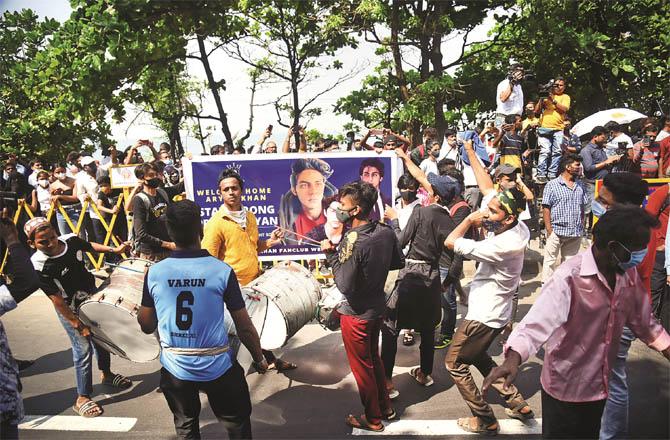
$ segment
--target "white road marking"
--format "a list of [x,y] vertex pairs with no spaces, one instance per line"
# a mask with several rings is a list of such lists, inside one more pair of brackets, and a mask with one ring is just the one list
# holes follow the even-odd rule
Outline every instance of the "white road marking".
[[79,416],[68,416],[58,415],[54,416],[44,415],[26,415],[18,427],[23,430],[43,430],[66,431],[87,431],[110,432],[127,432],[131,430],[137,422],[137,418],[119,417],[107,417],[101,416],[93,418],[86,418]]
[[[461,435],[467,435],[471,434],[458,427],[456,420],[400,420],[393,422],[384,422],[385,430],[381,432],[372,432],[356,428],[352,429],[352,435],[360,435],[367,436],[374,435],[381,436],[385,435],[402,436],[438,436]],[[500,425],[500,431],[499,435],[541,435],[541,429],[542,423],[541,419],[534,419],[523,423],[520,421],[512,419],[502,419],[497,421]]]

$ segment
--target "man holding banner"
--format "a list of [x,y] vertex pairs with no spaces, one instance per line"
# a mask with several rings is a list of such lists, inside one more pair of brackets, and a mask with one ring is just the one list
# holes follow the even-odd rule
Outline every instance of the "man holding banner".
[[[211,255],[232,266],[241,286],[247,285],[261,274],[257,254],[282,242],[283,232],[278,228],[273,231],[269,239],[259,242],[258,226],[255,214],[241,204],[244,184],[242,178],[234,169],[226,168],[220,174],[218,180],[219,189],[224,203],[205,225],[202,245]],[[277,358],[270,351],[262,350],[270,369],[276,368],[278,372],[296,368],[296,365]]]

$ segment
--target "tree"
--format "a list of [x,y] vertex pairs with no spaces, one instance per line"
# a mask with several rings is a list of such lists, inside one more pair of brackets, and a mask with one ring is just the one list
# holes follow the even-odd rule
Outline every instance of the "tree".
[[[518,0],[515,8],[518,16],[513,26],[497,27],[494,31],[495,38],[508,42],[471,55],[469,64],[463,65],[457,76],[460,82],[467,85],[465,99],[481,101],[480,111],[495,108],[495,85],[505,76],[508,60],[512,57],[534,71],[540,83],[560,75],[565,76],[569,83],[566,91],[572,98],[572,113],[576,120],[602,109],[623,106],[628,106],[648,112],[659,110],[659,104],[666,112],[670,111],[670,70],[667,63],[670,58],[670,17],[667,13],[667,2],[663,0],[645,0],[611,1],[585,0],[577,2],[566,2],[562,0]],[[524,84],[525,95],[532,99],[537,97],[535,83]]]
[[[355,25],[363,33],[365,40],[380,45],[379,54],[386,57],[375,74],[368,77],[365,82],[372,96],[363,96],[361,90],[340,101],[339,108],[356,118],[366,112],[364,107],[381,109],[386,123],[400,123],[408,131],[414,144],[421,143],[421,128],[430,125],[435,126],[438,132],[438,141],[442,138],[448,122],[456,116],[445,111],[445,106],[459,91],[458,85],[446,70],[462,63],[472,56],[467,49],[478,43],[469,41],[470,32],[495,8],[511,4],[511,0],[492,0],[473,2],[458,0],[363,0],[355,9]],[[442,53],[442,46],[446,39],[462,39],[461,51],[452,62],[446,63]],[[416,57],[415,68],[408,62],[407,57]],[[496,38],[483,44],[487,47],[497,44]],[[398,90],[391,95],[385,91],[392,86]],[[381,115],[377,113],[374,117],[379,123]],[[357,102],[363,104],[362,108],[356,109]]]
[[[323,69],[341,69],[344,64],[334,56],[338,49],[348,45],[355,46],[355,40],[346,32],[341,32],[344,25],[341,17],[334,9],[337,3],[333,1],[322,0],[314,1],[291,0],[255,1],[248,0],[240,4],[240,13],[249,20],[248,34],[244,38],[231,41],[227,51],[229,55],[270,76],[287,84],[287,91],[276,98],[274,103],[278,118],[277,122],[284,127],[301,125],[301,118],[319,114],[321,109],[311,107],[319,97],[332,90],[342,82],[356,74],[355,69],[343,75],[332,84],[308,97],[300,92],[313,81]],[[288,112],[293,122],[287,123],[283,121],[281,112]],[[299,145],[299,135],[296,131],[295,142]]]

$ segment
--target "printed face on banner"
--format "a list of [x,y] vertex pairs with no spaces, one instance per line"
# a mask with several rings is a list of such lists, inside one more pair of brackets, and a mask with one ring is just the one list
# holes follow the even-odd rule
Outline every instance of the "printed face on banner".
[[241,199],[242,205],[255,214],[259,229],[259,240],[266,240],[275,228],[280,227],[286,231],[284,244],[272,248],[260,254],[261,260],[279,260],[321,257],[319,242],[327,238],[337,245],[346,227],[336,219],[335,210],[338,205],[338,188],[353,181],[365,181],[372,184],[379,191],[379,199],[370,217],[374,220],[383,219],[384,205],[391,205],[400,167],[394,154],[390,152],[381,155],[371,152],[347,154],[278,154],[269,158],[265,155],[215,156],[196,157],[190,164],[191,170],[185,173],[187,193],[202,209],[202,217],[205,222],[215,215],[223,203],[217,183],[219,173],[226,168],[232,168],[239,172],[244,182]]

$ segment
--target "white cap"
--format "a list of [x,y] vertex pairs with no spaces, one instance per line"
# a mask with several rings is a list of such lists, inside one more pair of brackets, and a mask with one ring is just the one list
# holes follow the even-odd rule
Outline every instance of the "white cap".
[[80,160],[80,164],[82,167],[90,164],[95,162],[95,160],[93,157],[89,156],[82,156]]

